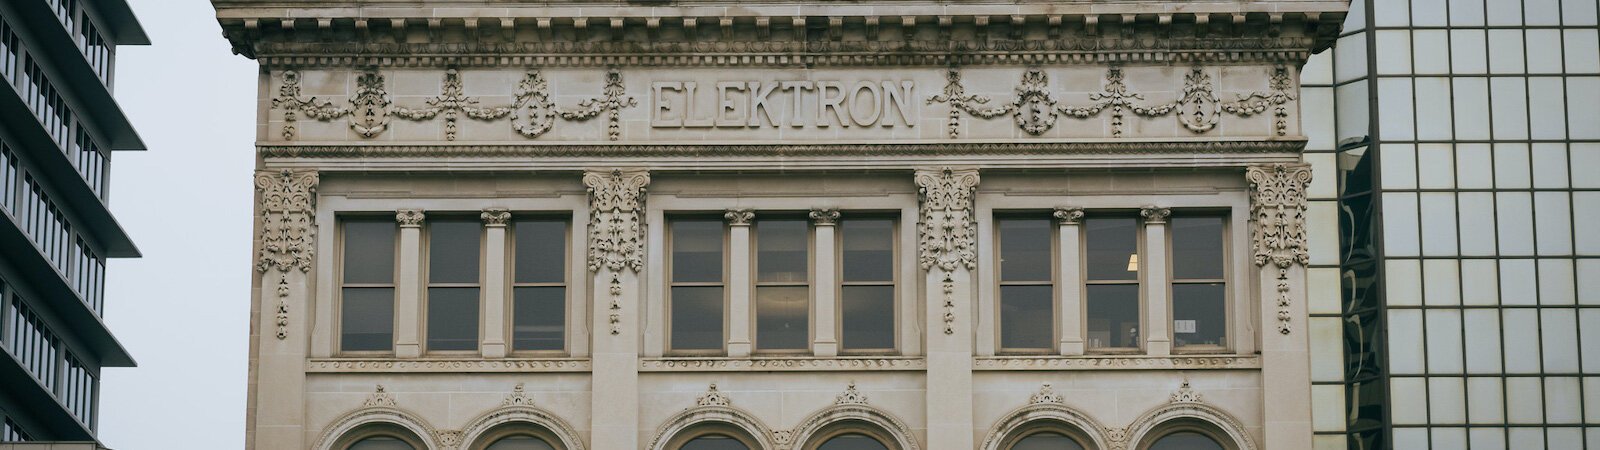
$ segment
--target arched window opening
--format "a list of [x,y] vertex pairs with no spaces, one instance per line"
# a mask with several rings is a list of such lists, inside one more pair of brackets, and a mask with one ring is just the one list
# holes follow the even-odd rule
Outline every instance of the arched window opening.
[[876,438],[862,434],[854,433],[836,435],[829,439],[819,446],[817,450],[889,450],[888,446],[881,442]]
[[699,436],[689,440],[677,449],[680,450],[751,450],[751,447],[740,439],[731,436],[718,434],[708,434]]
[[1147,450],[1227,450],[1213,436],[1196,431],[1186,430],[1175,432],[1162,436],[1149,446]]
[[352,430],[343,434],[339,439],[335,440],[329,448],[336,450],[425,450],[429,447],[418,435],[406,427],[396,423],[384,422],[373,422],[358,426]]
[[363,439],[348,447],[347,450],[418,450],[410,444],[398,438],[389,436],[376,436]]
[[516,435],[498,439],[484,449],[487,450],[555,450],[555,448],[543,439],[528,435]]
[[1081,444],[1079,440],[1060,433],[1047,431],[1030,434],[1025,436],[1010,447],[1009,450],[1085,450],[1085,446]]

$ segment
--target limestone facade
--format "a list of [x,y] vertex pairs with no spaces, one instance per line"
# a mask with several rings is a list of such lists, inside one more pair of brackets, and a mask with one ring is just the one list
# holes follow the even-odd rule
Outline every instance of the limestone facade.
[[[1305,281],[1307,167],[1302,162],[1297,72],[1308,56],[1328,45],[1346,8],[1340,1],[1037,3],[887,1],[851,3],[609,2],[306,2],[214,0],[222,26],[237,52],[260,61],[255,285],[252,307],[248,449],[345,449],[366,436],[392,435],[419,449],[482,449],[508,433],[527,433],[561,449],[675,449],[704,432],[733,436],[752,449],[812,449],[842,432],[865,435],[894,450],[1008,449],[1026,434],[1048,427],[1095,449],[1144,449],[1171,431],[1196,430],[1229,449],[1312,447]],[[1116,216],[1137,220],[1137,310],[1131,348],[1109,348],[1088,324],[1085,220]],[[690,351],[675,346],[673,223],[689,219],[722,222],[722,339],[713,349]],[[890,348],[852,350],[844,339],[840,229],[863,217],[890,222]],[[1049,222],[1047,349],[1011,349],[1002,340],[1000,222],[1014,216]],[[441,220],[480,223],[475,340],[466,351],[430,349],[431,226]],[[1174,319],[1172,220],[1198,214],[1221,218],[1223,339],[1213,347],[1180,344],[1194,322]],[[344,346],[346,270],[346,223],[394,222],[391,327],[387,349],[352,351]],[[804,344],[792,351],[765,350],[755,299],[764,282],[755,268],[763,218],[805,220]],[[529,217],[563,223],[566,230],[546,262],[561,267],[557,349],[519,351],[514,311],[516,222]]]

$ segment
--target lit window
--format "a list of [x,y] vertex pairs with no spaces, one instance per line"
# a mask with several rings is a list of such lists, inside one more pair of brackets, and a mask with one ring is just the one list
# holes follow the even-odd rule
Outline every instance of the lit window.
[[670,316],[670,348],[675,351],[698,352],[714,352],[722,350],[725,341],[724,328],[725,295],[724,260],[724,226],[721,220],[684,219],[671,222],[671,267],[669,300]]
[[1170,220],[1172,259],[1172,282],[1173,342],[1175,347],[1205,348],[1210,347],[1220,348],[1226,345],[1226,329],[1227,321],[1224,244],[1224,218],[1212,216],[1208,217],[1175,217]]
[[343,252],[340,324],[340,348],[344,351],[391,351],[393,347],[394,313],[394,273],[396,224],[391,220],[355,220],[343,223]]
[[1087,218],[1084,222],[1086,257],[1085,277],[1086,285],[1087,348],[1103,350],[1132,350],[1138,348],[1140,340],[1140,275],[1138,221],[1130,217]]
[[756,321],[755,347],[759,350],[802,351],[809,348],[809,314],[810,310],[809,263],[809,230],[806,220],[759,220],[755,223],[756,273],[755,300],[754,304]]
[[477,220],[434,220],[429,223],[427,310],[427,349],[431,351],[476,351],[479,335],[480,290],[479,285],[480,245],[482,228]]

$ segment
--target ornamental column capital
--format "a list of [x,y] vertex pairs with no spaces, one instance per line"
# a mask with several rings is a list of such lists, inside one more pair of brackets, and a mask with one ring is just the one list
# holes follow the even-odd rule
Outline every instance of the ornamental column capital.
[[425,214],[423,209],[398,209],[396,212],[396,220],[401,228],[420,228],[425,220]]

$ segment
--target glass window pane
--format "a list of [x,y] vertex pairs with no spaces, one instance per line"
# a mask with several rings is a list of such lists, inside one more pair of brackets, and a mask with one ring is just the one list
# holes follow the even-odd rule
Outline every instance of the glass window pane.
[[1382,137],[1387,140],[1411,140],[1415,138],[1414,115],[1414,101],[1413,84],[1411,78],[1379,78],[1378,83],[1378,109],[1377,113],[1381,119],[1378,125]]
[[1521,25],[1521,23],[1523,5],[1521,0],[1486,0],[1488,21],[1490,25]]
[[1048,349],[1053,347],[1054,326],[1053,287],[1046,285],[1024,285],[1022,286],[1002,286],[1000,293],[1000,327],[1002,348],[1011,349]]
[[364,439],[349,447],[349,450],[415,450],[412,446],[398,439],[390,437],[373,437]]
[[391,221],[349,221],[344,224],[344,282],[349,283],[392,283],[394,274],[396,224]]
[[1426,347],[1427,353],[1427,367],[1430,374],[1457,374],[1463,372],[1462,328],[1460,311],[1451,309],[1437,309],[1425,311],[1425,325],[1427,329]]
[[[1600,117],[1600,77],[1569,77],[1567,81],[1568,87],[1567,116],[1574,118],[1591,118]],[[1600,139],[1600,127],[1592,126],[1570,126],[1571,139]]]
[[1133,348],[1138,346],[1140,329],[1139,315],[1140,311],[1139,298],[1139,286],[1130,284],[1123,285],[1087,285],[1087,300],[1088,344],[1089,348]]
[[1453,111],[1454,115],[1454,134],[1459,139],[1488,139],[1490,130],[1488,104],[1488,78],[1472,77],[1462,77],[1453,79],[1452,86],[1454,97]]
[[1222,446],[1207,436],[1193,432],[1176,432],[1162,437],[1149,447],[1150,450],[1225,450]]
[[1075,440],[1060,434],[1044,432],[1030,435],[1019,441],[1015,445],[1011,447],[1011,450],[1082,450],[1085,448]]
[[671,288],[671,348],[681,350],[715,350],[723,348],[724,335],[723,330],[724,297],[722,287],[680,287]]
[[540,439],[530,436],[513,436],[501,439],[490,445],[484,450],[553,450],[552,446]]
[[1452,72],[1458,74],[1481,74],[1487,72],[1487,42],[1484,30],[1451,30],[1451,60]]
[[1501,378],[1497,377],[1471,377],[1467,379],[1468,399],[1468,418],[1471,423],[1480,424],[1504,424],[1504,395]]
[[1466,25],[1483,25],[1485,20],[1484,13],[1484,5],[1482,0],[1449,0],[1448,7],[1451,24],[1459,26]]
[[1496,206],[1498,233],[1500,255],[1532,255],[1534,246],[1534,233],[1532,221],[1527,219],[1534,216],[1532,197],[1526,192],[1498,192],[1496,196]]
[[1052,252],[1051,223],[1046,219],[1003,219],[998,222],[1001,261],[1000,274],[1002,281],[1048,281],[1053,279],[1051,273],[1053,266],[1051,259]]
[[[1465,334],[1466,372],[1474,374],[1490,374],[1499,373],[1501,366],[1501,350],[1499,333],[1489,332],[1474,332]],[[1499,313],[1495,309],[1477,308],[1463,309],[1464,327],[1469,330],[1496,330],[1500,329]]]
[[1222,279],[1224,270],[1223,243],[1225,238],[1223,231],[1223,217],[1176,217],[1170,220],[1170,228],[1172,235],[1173,263],[1173,278],[1178,279]]
[[519,220],[514,223],[514,246],[515,281],[523,283],[558,283],[565,281],[566,243],[566,222],[549,220]]
[[476,350],[479,336],[479,288],[428,288],[427,349],[432,350]]
[[1530,111],[1531,132],[1533,139],[1562,139],[1566,137],[1566,131],[1567,127],[1564,104],[1567,100],[1565,96],[1563,79],[1558,77],[1533,77],[1528,79],[1528,100],[1530,104],[1538,106]]
[[678,282],[721,282],[723,278],[723,222],[718,220],[680,220],[672,223],[672,280]]
[[429,223],[429,282],[434,283],[478,283],[479,279],[478,271],[479,263],[481,225],[476,221],[439,220]]
[[[1565,73],[1581,73],[1590,74],[1600,72],[1600,31],[1592,29],[1572,29],[1570,30],[1563,30],[1564,36],[1563,42],[1564,46],[1565,64]],[[1595,6],[1591,3],[1591,7]]]
[[892,281],[895,277],[893,220],[846,220],[840,222],[839,228],[842,235],[842,247],[843,281]]
[[1550,29],[1525,29],[1527,66],[1528,73],[1559,73],[1563,72],[1561,35],[1560,30]]
[[1411,72],[1412,59],[1411,54],[1412,45],[1410,41],[1410,32],[1406,30],[1382,30],[1376,32],[1377,43],[1376,48],[1377,56],[1376,61],[1378,74],[1407,74]]
[[894,313],[894,286],[843,286],[841,290],[841,312],[842,328],[841,345],[847,350],[870,349],[894,349],[895,334]]
[[564,350],[565,318],[565,287],[516,287],[513,291],[513,317],[512,346],[513,350]]
[[1416,118],[1417,138],[1421,140],[1446,140],[1451,138],[1452,126],[1451,109],[1451,87],[1448,79],[1439,77],[1423,77],[1415,79],[1415,95],[1419,113]]
[[1528,135],[1528,112],[1526,79],[1518,77],[1497,77],[1491,78],[1492,130],[1496,139],[1526,139]]
[[808,322],[810,306],[810,295],[808,287],[786,287],[767,286],[756,288],[756,347],[765,350],[792,350],[809,348],[809,329]]
[[817,450],[889,450],[884,445],[873,438],[864,435],[856,434],[845,434],[830,439],[826,442],[819,446]]
[[1113,280],[1136,280],[1138,276],[1138,256],[1137,220],[1131,218],[1092,218],[1084,221],[1086,236],[1087,279],[1096,281]]
[[343,288],[342,293],[340,332],[340,348],[345,351],[386,351],[392,348],[394,296],[392,288]]
[[680,450],[749,450],[749,448],[737,440],[730,437],[718,435],[710,435],[698,437],[686,443]]
[[1220,283],[1207,284],[1176,284],[1172,286],[1173,297],[1172,301],[1174,345],[1178,347],[1191,345],[1226,346],[1226,320],[1225,285]]
[[757,257],[757,282],[805,282],[809,279],[808,262],[808,228],[805,220],[762,220],[756,222],[755,230]]
[[1541,371],[1540,358],[1539,326],[1537,312],[1531,309],[1520,308],[1502,310],[1504,322],[1503,326],[1505,357],[1505,369],[1507,373],[1537,373]]

